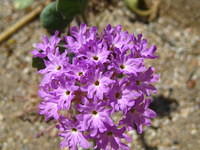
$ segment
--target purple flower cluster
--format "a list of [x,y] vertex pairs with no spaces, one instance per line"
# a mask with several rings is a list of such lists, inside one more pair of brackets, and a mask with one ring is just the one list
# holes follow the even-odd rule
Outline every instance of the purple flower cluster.
[[61,147],[67,147],[71,150],[76,150],[80,147],[87,149],[88,148],[103,150],[127,150],[131,149],[126,144],[132,140],[126,133],[131,130],[137,130],[138,133],[142,133],[144,126],[149,126],[151,122],[150,120],[156,116],[155,112],[149,108],[151,101],[150,97],[152,93],[156,92],[155,88],[152,84],[160,78],[154,72],[154,68],[145,66],[144,59],[153,59],[158,56],[155,56],[156,46],[149,47],[147,41],[140,35],[136,36],[127,32],[122,30],[120,25],[113,27],[109,25],[99,34],[96,27],[87,27],[84,23],[78,27],[72,27],[70,30],[70,35],[59,37],[58,33],[50,37],[44,37],[42,42],[34,45],[35,49],[31,53],[35,56],[43,59],[45,67],[38,72],[43,75],[39,91],[39,96],[43,99],[39,106],[40,114],[44,115],[47,119],[55,119],[58,123],[59,135],[64,139],[61,143]]

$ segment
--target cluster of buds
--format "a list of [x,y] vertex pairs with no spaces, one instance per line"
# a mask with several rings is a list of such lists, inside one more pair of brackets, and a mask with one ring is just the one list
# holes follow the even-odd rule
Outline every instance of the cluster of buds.
[[138,133],[142,133],[143,127],[151,125],[151,119],[155,117],[156,113],[148,107],[152,101],[150,95],[156,92],[156,88],[152,84],[160,78],[154,72],[154,68],[145,66],[145,59],[153,59],[158,57],[155,56],[156,46],[148,46],[147,40],[143,38],[141,34],[136,36],[125,31],[123,31],[120,25],[113,27],[109,24],[100,34],[96,27],[87,27],[84,23],[78,27],[72,27],[70,30],[70,35],[61,36],[57,33],[50,37],[43,37],[42,42],[34,45],[34,50],[32,51],[33,57],[38,57],[43,60],[45,67],[37,71],[43,76],[39,88],[39,95],[42,99],[38,111],[48,119],[55,119],[58,123],[57,127],[62,138],[61,147],[66,147],[72,150],[76,150],[80,148],[88,149],[89,148],[101,150],[129,150],[127,143],[131,142],[131,138],[126,133],[135,129]]

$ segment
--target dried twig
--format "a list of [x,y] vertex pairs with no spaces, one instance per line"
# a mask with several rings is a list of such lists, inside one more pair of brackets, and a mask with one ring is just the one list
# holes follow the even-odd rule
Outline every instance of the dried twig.
[[56,124],[54,124],[50,126],[42,131],[41,131],[34,136],[37,138],[38,138],[49,132],[58,125]]
[[33,112],[37,112],[38,108],[35,106],[29,106],[31,107],[27,107],[25,110],[16,112],[10,117],[14,118],[18,118],[22,117],[28,113]]
[[30,13],[26,15],[13,25],[5,30],[5,31],[0,34],[0,43],[1,43],[5,40],[7,39],[18,30],[28,23],[32,20],[38,15],[39,15],[42,10],[46,4],[47,5],[49,2],[50,1],[46,1],[46,2],[43,6],[42,4],[34,9],[34,10],[30,12]]

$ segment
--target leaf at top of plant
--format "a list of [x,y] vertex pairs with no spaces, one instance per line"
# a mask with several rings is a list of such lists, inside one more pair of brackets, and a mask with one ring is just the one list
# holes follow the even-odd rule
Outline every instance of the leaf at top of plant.
[[125,0],[126,5],[127,5],[129,8],[134,9],[138,7],[138,0]]
[[88,1],[86,0],[57,0],[57,10],[61,12],[64,17],[73,16],[77,15],[78,14],[83,12],[86,6]]
[[14,0],[14,7],[17,9],[23,9],[28,7],[35,1],[33,0]]
[[132,11],[140,16],[149,16],[152,12],[152,10],[151,9],[147,10],[143,10],[139,8],[138,7],[140,1],[138,0],[125,0],[125,2],[128,8]]
[[73,17],[69,16],[64,18],[58,10],[57,12],[56,5],[57,5],[56,2],[53,2],[49,4],[45,7],[40,15],[40,20],[44,28],[45,27],[48,31],[52,32],[56,30],[58,30],[62,31],[67,25],[68,24],[72,21]]

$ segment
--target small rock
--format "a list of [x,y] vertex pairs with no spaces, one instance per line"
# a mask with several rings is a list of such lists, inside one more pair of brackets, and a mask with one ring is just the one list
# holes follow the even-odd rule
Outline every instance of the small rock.
[[187,118],[190,112],[189,108],[186,108],[181,111],[181,115],[183,118]]
[[195,88],[196,85],[196,81],[194,80],[189,80],[186,82],[187,88],[191,89]]
[[194,135],[198,132],[197,131],[196,129],[192,129],[190,133],[193,135]]

